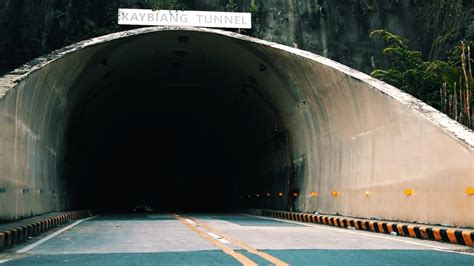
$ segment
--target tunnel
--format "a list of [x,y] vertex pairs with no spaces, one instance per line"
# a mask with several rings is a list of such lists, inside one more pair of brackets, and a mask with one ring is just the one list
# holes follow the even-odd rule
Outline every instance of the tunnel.
[[[75,203],[73,207],[115,212],[133,210],[134,206],[147,205],[158,211],[197,210],[215,211],[247,206],[259,194],[286,192],[286,186],[271,187],[272,180],[266,182],[262,171],[265,163],[282,163],[286,158],[287,146],[281,136],[284,127],[279,122],[277,110],[262,92],[267,84],[257,82],[255,75],[266,75],[267,67],[263,63],[239,61],[229,57],[229,50],[218,47],[226,45],[218,40],[207,41],[211,36],[202,36],[188,32],[168,32],[163,34],[146,36],[119,44],[113,50],[101,52],[81,76],[85,79],[93,78],[92,82],[77,81],[80,90],[67,127],[65,163],[68,172],[64,175],[71,178]],[[274,86],[282,86],[283,82],[276,77]],[[285,172],[278,183],[285,184]],[[278,204],[283,208],[286,204],[283,198]]]
[[0,205],[0,220],[6,221],[54,211],[89,209],[99,212],[131,212],[139,205],[146,205],[159,212],[200,211],[221,211],[247,209],[267,209],[286,210],[462,226],[474,226],[474,197],[466,191],[473,186],[473,160],[474,134],[431,107],[391,86],[346,66],[312,53],[227,31],[182,27],[151,27],[116,33],[87,40],[61,49],[36,59],[0,78]]

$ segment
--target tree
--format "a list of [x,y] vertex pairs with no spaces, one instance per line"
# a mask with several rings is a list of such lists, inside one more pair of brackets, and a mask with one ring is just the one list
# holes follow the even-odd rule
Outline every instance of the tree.
[[453,48],[448,59],[444,61],[440,60],[424,61],[422,53],[419,51],[410,50],[408,46],[408,40],[404,39],[400,36],[392,33],[384,29],[372,31],[370,37],[380,36],[385,43],[385,47],[382,52],[388,57],[389,65],[388,69],[376,69],[372,71],[371,75],[395,86],[445,113],[452,118],[470,128],[474,127],[472,116],[473,102],[471,97],[474,86],[472,71],[472,61],[470,55],[470,49],[474,43],[472,42],[462,42],[457,46]]
[[389,63],[388,69],[376,69],[372,71],[371,75],[395,86],[427,103],[438,109],[441,109],[439,91],[443,84],[443,73],[450,71],[451,66],[448,62],[439,60],[433,61],[424,61],[422,52],[409,49],[407,40],[384,29],[372,31],[370,37],[380,36],[385,43],[385,47],[382,52],[388,57]]

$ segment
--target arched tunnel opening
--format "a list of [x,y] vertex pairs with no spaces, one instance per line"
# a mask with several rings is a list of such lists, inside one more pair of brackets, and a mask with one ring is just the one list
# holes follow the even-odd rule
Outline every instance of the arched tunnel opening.
[[[240,51],[231,47],[221,38],[182,32],[166,32],[158,35],[143,36],[136,39],[124,40],[110,48],[104,49],[89,63],[74,86],[78,92],[72,96],[76,99],[71,108],[66,130],[65,145],[64,176],[69,178],[69,192],[72,197],[72,207],[76,209],[92,209],[102,212],[128,212],[141,205],[149,206],[156,211],[219,211],[249,207],[286,208],[292,203],[288,201],[289,154],[289,139],[280,120],[278,111],[266,94],[269,88],[259,82],[255,74],[267,76],[270,68],[247,50],[252,58],[249,62],[236,56]],[[277,173],[268,170],[275,164],[284,165],[288,166]],[[278,79],[273,78],[272,83],[278,85]]]
[[[380,217],[386,220],[419,221],[438,224],[472,225],[472,198],[469,193],[472,160],[473,134],[429,106],[391,86],[333,61],[304,51],[221,30],[175,27],[155,27],[121,32],[84,41],[43,56],[0,78],[0,206],[0,220],[9,221],[44,213],[76,209],[92,209],[101,212],[127,212],[144,203],[157,211],[218,211],[242,208],[280,209],[361,217]],[[438,154],[450,154],[448,161]],[[406,196],[405,190],[416,192]],[[451,187],[445,190],[447,179]]]

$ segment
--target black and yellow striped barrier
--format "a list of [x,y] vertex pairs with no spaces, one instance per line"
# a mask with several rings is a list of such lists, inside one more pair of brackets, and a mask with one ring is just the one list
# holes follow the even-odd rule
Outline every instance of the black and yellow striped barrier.
[[74,219],[80,219],[88,216],[90,212],[86,211],[73,211],[71,212],[61,213],[55,216],[51,217],[28,224],[17,226],[8,230],[2,231],[0,233],[0,251],[11,247],[22,242],[26,241],[29,237],[38,235],[39,234],[57,226],[67,221]]
[[302,222],[322,224],[343,228],[348,228],[356,230],[361,230],[379,233],[392,234],[396,233],[396,235],[427,240],[431,240],[474,247],[474,230],[450,228],[442,228],[428,225],[406,224],[393,222],[377,221],[335,216],[315,214],[291,212],[271,210],[262,210],[261,213],[264,216]]

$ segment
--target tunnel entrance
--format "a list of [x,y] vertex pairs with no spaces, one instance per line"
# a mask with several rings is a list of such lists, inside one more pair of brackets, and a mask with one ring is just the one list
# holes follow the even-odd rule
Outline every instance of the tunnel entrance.
[[233,56],[225,51],[226,47],[218,44],[219,50],[209,49],[208,44],[215,39],[174,32],[160,34],[160,40],[153,36],[143,37],[138,40],[121,41],[110,50],[104,50],[81,75],[83,81],[77,82],[76,103],[72,108],[66,133],[64,173],[69,179],[74,209],[92,209],[102,212],[127,212],[142,204],[150,206],[157,211],[220,211],[228,209],[250,207],[274,207],[283,208],[287,205],[289,162],[286,168],[279,168],[274,165],[284,165],[289,156],[289,143],[278,113],[263,91],[265,90],[252,73],[255,69],[259,74],[268,71],[268,66],[261,64],[245,65],[245,60],[228,59]]
[[[231,207],[286,209],[361,217],[379,216],[389,220],[424,221],[435,224],[448,223],[457,226],[472,226],[472,217],[465,216],[472,208],[472,198],[464,192],[470,185],[467,177],[471,170],[472,152],[465,152],[474,146],[472,134],[435,110],[397,89],[340,64],[307,52],[226,31],[180,27],[152,27],[120,32],[87,40],[45,55],[0,78],[0,205],[0,220],[10,221],[39,214],[76,209],[90,209],[106,212],[127,212],[140,203],[150,204],[157,210],[219,210]],[[447,177],[450,181],[450,190],[440,189]],[[403,191],[408,188],[417,194],[408,197]],[[450,153],[451,160],[437,156]],[[433,196],[433,190],[445,192]],[[434,208],[425,208],[428,201]],[[394,207],[393,202],[405,202]]]

